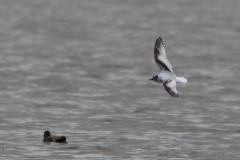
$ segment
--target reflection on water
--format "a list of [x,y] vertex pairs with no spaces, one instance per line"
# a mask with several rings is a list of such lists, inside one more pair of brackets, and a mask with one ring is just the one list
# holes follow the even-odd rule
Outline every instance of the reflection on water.
[[[0,111],[1,141],[0,154],[2,159],[16,159],[20,157],[24,159],[150,159],[169,159],[173,158],[196,159],[239,159],[239,137],[240,123],[239,116],[240,110],[238,74],[239,56],[239,12],[240,3],[236,0],[226,2],[220,1],[192,1],[188,0],[174,1],[138,1],[134,0],[123,2],[105,0],[85,1],[71,1],[67,3],[63,0],[53,1],[31,1],[26,0],[10,1],[1,1],[0,32],[0,66],[0,95],[1,104]],[[158,68],[153,59],[153,48],[155,39],[162,35],[168,58],[176,74],[186,77],[190,83],[177,85],[180,97],[176,99],[168,95],[161,84],[148,82],[148,79],[159,72]],[[48,130],[57,135],[66,135],[69,144],[63,145],[53,143],[48,145],[41,142],[44,130]]]

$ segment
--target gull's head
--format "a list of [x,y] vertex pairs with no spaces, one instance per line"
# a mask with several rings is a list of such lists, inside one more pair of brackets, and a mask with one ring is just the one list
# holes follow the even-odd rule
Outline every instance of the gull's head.
[[149,80],[153,81],[157,82],[158,80],[158,76],[157,75],[155,76],[151,79],[148,80],[151,81]]

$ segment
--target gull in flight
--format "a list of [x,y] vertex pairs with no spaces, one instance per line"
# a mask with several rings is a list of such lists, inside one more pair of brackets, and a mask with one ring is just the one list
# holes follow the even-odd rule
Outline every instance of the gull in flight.
[[183,83],[187,83],[187,79],[183,77],[176,77],[176,76],[173,72],[172,66],[171,65],[166,56],[165,49],[163,45],[162,38],[160,37],[156,39],[154,50],[154,55],[155,61],[159,67],[160,71],[160,74],[155,76],[151,79],[148,79],[159,83],[163,83],[163,85],[166,91],[172,96],[176,98],[179,97],[178,92],[176,89],[176,82]]

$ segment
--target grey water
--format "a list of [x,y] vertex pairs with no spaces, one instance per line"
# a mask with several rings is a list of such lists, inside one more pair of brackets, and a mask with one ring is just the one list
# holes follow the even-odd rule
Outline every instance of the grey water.
[[[94,0],[0,0],[0,156],[0,160],[23,159],[40,160],[51,159],[56,160],[75,159],[98,160],[132,159],[137,160],[174,159],[223,160],[240,159],[240,85],[239,81],[240,43],[240,0],[203,0],[199,1],[189,0]],[[179,98],[173,98],[165,91],[163,85],[147,81],[160,72],[154,61],[153,50],[155,41],[158,36],[162,37],[168,58],[176,75],[188,78],[188,84],[177,84]],[[53,135],[63,135],[67,137],[68,144],[51,143],[47,144],[42,142],[43,134],[48,129]]]

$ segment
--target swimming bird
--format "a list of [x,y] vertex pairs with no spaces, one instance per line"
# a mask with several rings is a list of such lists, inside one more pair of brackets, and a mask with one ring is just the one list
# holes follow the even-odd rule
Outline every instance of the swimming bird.
[[68,143],[66,141],[66,137],[64,136],[51,136],[50,132],[49,131],[45,131],[43,137],[43,139],[44,137],[43,142],[53,142],[64,143]]
[[183,77],[176,77],[176,76],[173,72],[172,66],[171,65],[166,56],[165,48],[164,47],[161,36],[160,37],[156,39],[154,50],[154,58],[160,70],[160,74],[155,76],[151,79],[148,79],[159,83],[163,83],[163,85],[166,91],[172,96],[176,98],[179,97],[178,91],[176,89],[176,84],[177,82],[182,83],[187,83],[187,79]]

